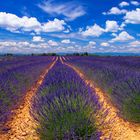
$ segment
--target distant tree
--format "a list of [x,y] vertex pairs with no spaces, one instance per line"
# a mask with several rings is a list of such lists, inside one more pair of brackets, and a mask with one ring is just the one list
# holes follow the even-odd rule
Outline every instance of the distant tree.
[[43,53],[39,55],[43,56],[47,56],[47,54],[45,53]]
[[57,54],[55,53],[43,53],[38,55],[42,56],[57,56]]
[[12,53],[8,53],[3,56],[13,56],[13,54]]
[[86,53],[82,53],[81,56],[88,56],[89,55],[88,52],[84,52]]
[[78,53],[73,53],[73,56],[80,56],[80,54]]
[[57,54],[55,53],[48,53],[47,56],[57,56]]
[[57,54],[56,53],[52,53],[51,56],[57,56]]

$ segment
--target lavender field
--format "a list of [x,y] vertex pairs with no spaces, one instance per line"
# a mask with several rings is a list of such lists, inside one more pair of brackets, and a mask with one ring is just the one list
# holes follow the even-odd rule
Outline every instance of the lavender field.
[[138,57],[89,57],[85,58],[83,57],[75,58],[71,57],[73,58],[67,58],[69,63],[73,64],[81,70],[83,71],[86,76],[96,84],[96,86],[100,87],[103,91],[107,93],[107,95],[113,103],[119,110],[120,111],[120,115],[125,119],[129,121],[136,122],[140,123],[140,58]]
[[0,5],[0,140],[140,140],[140,0],[5,0],[1,0]]
[[113,57],[77,56],[20,56],[18,57],[4,57],[0,58],[0,140],[11,140],[15,139],[20,140],[140,140],[140,57],[122,57],[116,56]]

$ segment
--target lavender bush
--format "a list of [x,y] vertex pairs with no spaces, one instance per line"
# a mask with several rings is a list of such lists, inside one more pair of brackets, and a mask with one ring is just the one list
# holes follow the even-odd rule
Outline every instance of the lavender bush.
[[35,119],[39,124],[37,131],[40,135],[40,139],[44,140],[48,139],[51,140],[55,140],[68,139],[66,140],[75,139],[75,140],[82,139],[92,139],[90,140],[96,139],[94,140],[99,139],[101,134],[98,130],[98,126],[96,123],[96,111],[100,109],[102,107],[101,106],[98,101],[98,98],[94,93],[90,87],[86,85],[84,81],[70,68],[59,61],[58,60],[54,67],[50,70],[34,99],[33,100],[32,108],[31,113]]
[[11,115],[11,109],[13,109],[17,107],[22,100],[24,96],[26,91],[30,89],[33,84],[37,81],[40,75],[44,72],[48,65],[52,62],[52,58],[50,57],[18,57],[14,59],[15,60],[1,62],[0,75],[0,126],[2,127],[3,125]]
[[67,62],[73,64],[81,69],[86,75],[89,79],[94,81],[94,83],[98,86],[104,91],[106,92],[112,101],[120,110],[121,116],[130,121],[136,122],[140,122],[140,57],[66,57]]

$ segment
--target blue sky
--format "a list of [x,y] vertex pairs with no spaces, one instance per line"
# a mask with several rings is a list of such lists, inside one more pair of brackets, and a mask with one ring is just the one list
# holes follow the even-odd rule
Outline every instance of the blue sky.
[[89,1],[81,0],[19,0],[6,0],[0,3],[0,53],[25,53],[58,52],[99,52],[133,52],[140,53],[140,1],[136,0],[129,0],[125,1],[121,0],[87,0]]

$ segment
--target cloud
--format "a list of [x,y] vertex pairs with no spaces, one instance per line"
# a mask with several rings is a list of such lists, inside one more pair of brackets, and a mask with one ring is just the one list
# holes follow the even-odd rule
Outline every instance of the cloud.
[[100,45],[104,47],[106,47],[110,46],[110,44],[106,42],[102,42]]
[[119,15],[124,14],[128,11],[124,9],[120,9],[116,7],[112,7],[108,12],[103,12],[104,15]]
[[49,40],[48,43],[50,46],[55,46],[53,47],[58,46],[58,43],[52,40]]
[[0,41],[0,47],[4,47],[5,49],[8,48],[6,49],[15,48],[21,48],[19,49],[23,48],[21,49],[27,48],[31,47],[29,48],[33,47],[33,44],[26,41],[18,41],[20,42],[12,41]]
[[62,31],[66,28],[64,27],[66,24],[64,20],[60,20],[55,18],[53,21],[48,21],[46,24],[45,22],[43,26],[42,27],[44,32],[55,32]]
[[4,28],[10,31],[18,31],[16,30],[31,31],[40,32],[41,28],[41,24],[40,23],[37,19],[33,17],[29,18],[25,16],[21,18],[13,14],[8,13],[4,12],[0,12],[0,27]]
[[91,41],[90,40],[89,45],[94,45],[92,46],[96,45],[96,42],[95,41]]
[[20,42],[14,41],[2,41],[1,40],[0,45],[1,52],[5,52],[8,53],[6,52],[17,53],[29,53],[35,51],[37,48],[37,50],[41,48],[42,49],[41,43],[40,45],[35,45],[37,44],[30,43],[26,41],[18,41]]
[[51,44],[52,46],[51,41],[49,42],[51,45],[50,45],[47,43],[43,42],[44,43],[40,42],[41,43],[37,42],[39,43],[32,43],[25,41],[0,41],[0,49],[2,53],[28,53],[26,54],[33,53],[42,53],[55,52],[59,52],[58,47],[52,47]]
[[70,44],[72,42],[68,39],[64,39],[66,40],[62,40],[61,43],[68,44]]
[[124,1],[120,3],[119,6],[122,7],[129,6],[129,3]]
[[117,32],[119,30],[119,26],[117,22],[116,21],[112,21],[108,20],[106,22],[106,27],[105,31],[108,32]]
[[115,33],[110,34],[115,37],[118,35]]
[[102,35],[103,33],[108,32],[117,32],[118,30],[122,30],[121,26],[120,28],[117,22],[116,21],[112,21],[108,20],[106,21],[106,25],[105,29],[96,24],[95,24],[91,26],[86,26],[86,29],[80,28],[79,29],[79,30],[80,31],[71,33],[65,34],[60,33],[62,34],[51,34],[52,37],[64,38],[67,39],[72,38],[80,40],[88,40],[87,36],[88,37],[98,37]]
[[66,33],[69,33],[71,31],[68,29],[62,32]]
[[134,41],[128,44],[131,46],[132,47],[140,47],[140,41]]
[[87,26],[85,31],[81,31],[81,34],[84,36],[89,36],[98,37],[104,33],[104,29],[99,26],[100,25],[95,24],[92,26]]
[[124,23],[123,21],[122,24],[120,26],[120,30],[123,30],[126,25],[125,21]]
[[131,4],[135,6],[139,6],[140,4],[138,1],[131,1]]
[[65,26],[66,24],[64,20],[60,20],[55,18],[53,21],[49,21],[45,23],[40,23],[35,17],[31,17],[29,18],[25,16],[21,17],[19,17],[13,14],[4,12],[0,12],[0,27],[12,32],[19,32],[23,31],[26,32],[30,32],[32,31],[36,33],[45,32],[56,32],[61,31],[65,29]]
[[96,24],[95,24],[92,26],[87,26],[85,31],[82,30],[84,29],[80,29],[79,31],[80,35],[81,33],[82,35],[87,37],[88,36],[97,37],[101,36],[104,32],[117,32],[118,30],[122,30],[121,29],[116,21],[112,21],[108,20],[106,21],[106,25],[105,29]]
[[134,37],[130,35],[125,31],[122,31],[121,33],[110,41],[111,43],[116,42],[123,42],[127,41],[135,39],[134,38]]
[[75,20],[77,18],[82,16],[86,14],[85,10],[84,10],[83,6],[76,4],[78,3],[70,2],[56,3],[55,4],[53,0],[49,0],[42,3],[43,4],[38,4],[38,8],[39,7],[44,11],[49,14],[53,16],[59,15],[63,15],[64,16],[66,20]]
[[82,47],[81,50],[83,50],[83,52],[89,52],[94,51],[92,50],[96,48],[96,42],[94,41],[89,41],[88,44]]
[[33,36],[33,37],[32,41],[35,42],[44,42],[44,40],[45,39],[41,38],[41,36]]
[[57,34],[59,33],[54,33],[49,36],[54,37],[62,39],[71,39],[84,40],[84,41],[87,40],[86,36],[84,36],[80,33],[82,32],[73,32],[69,33],[61,33]]
[[129,12],[127,12],[124,18],[125,19],[125,23],[138,24],[140,24],[140,8],[135,9],[137,10],[133,10]]

